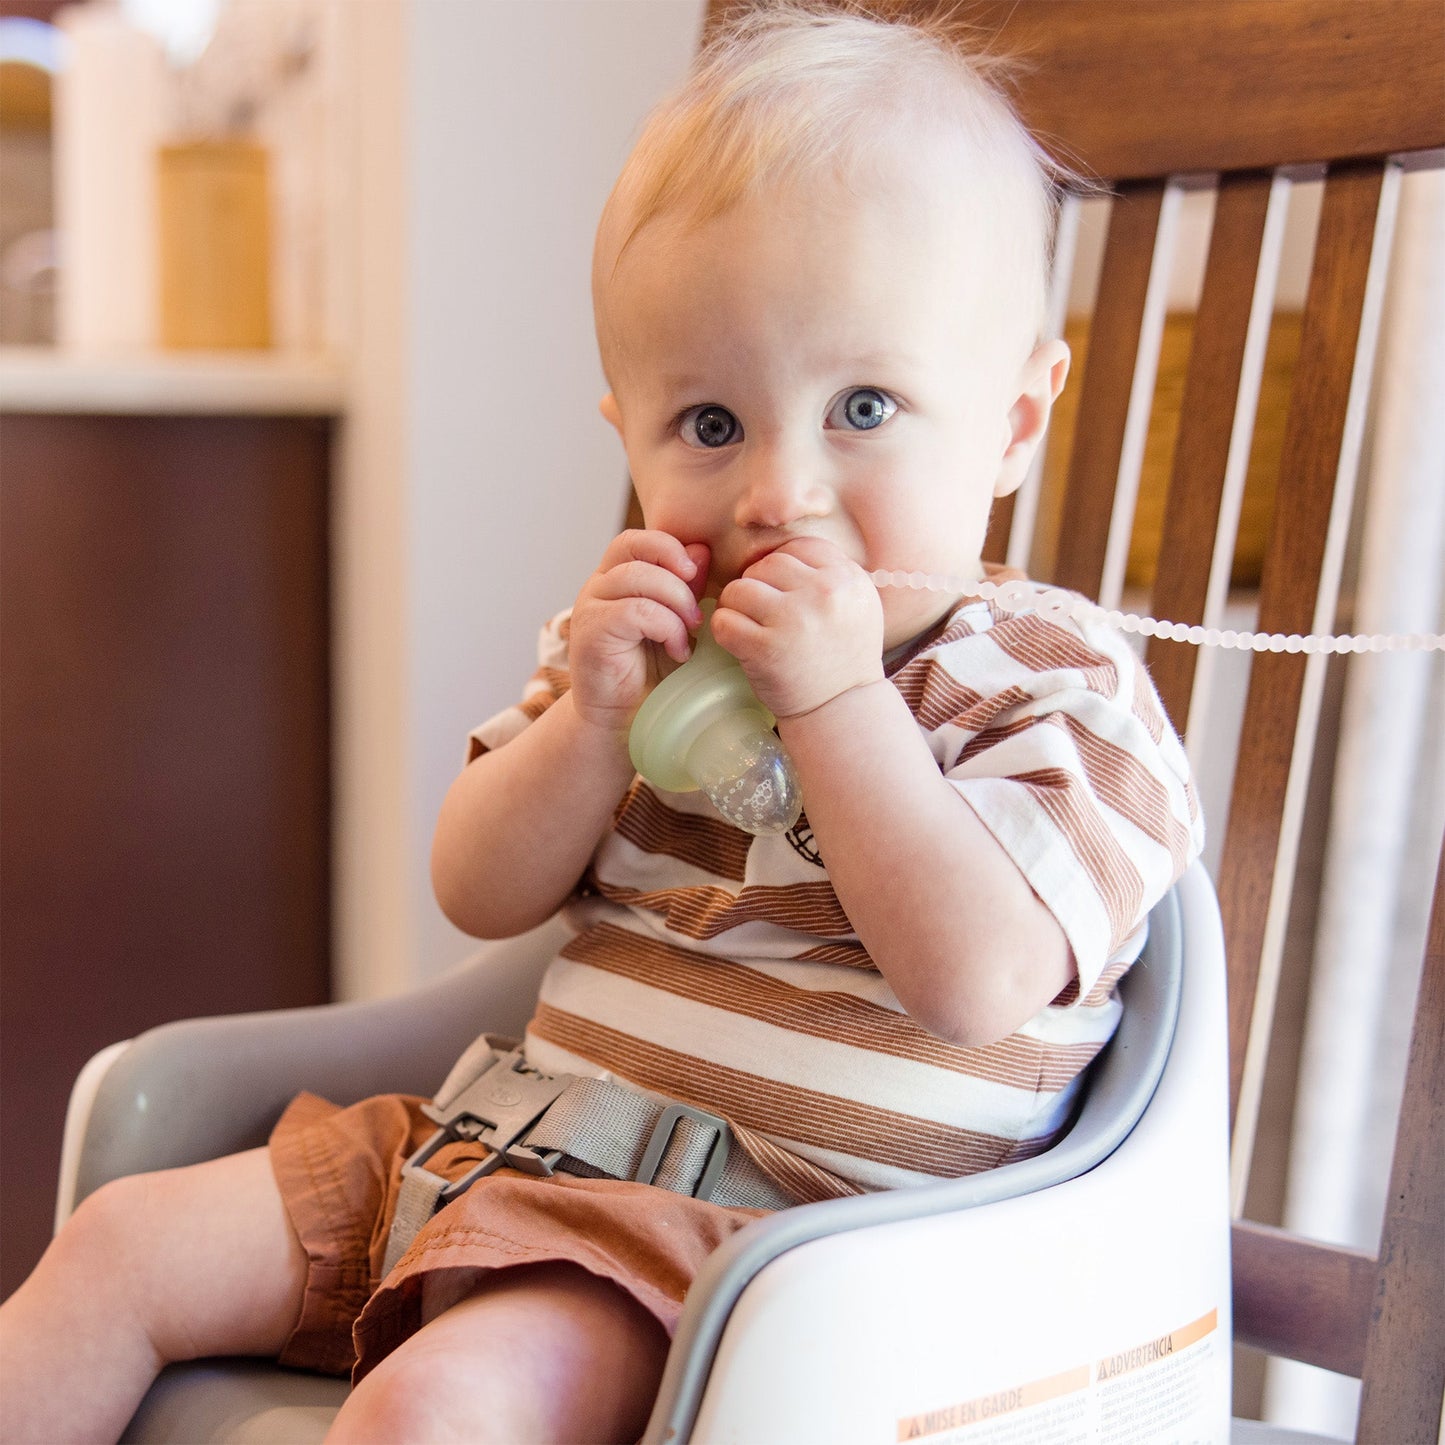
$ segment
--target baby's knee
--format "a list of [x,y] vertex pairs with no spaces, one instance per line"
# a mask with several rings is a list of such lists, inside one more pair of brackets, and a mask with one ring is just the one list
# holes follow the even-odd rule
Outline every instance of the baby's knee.
[[440,1439],[463,1439],[484,1445],[488,1442],[511,1445],[520,1440],[541,1441],[547,1438],[536,1422],[517,1419],[518,1404],[501,1381],[486,1382],[486,1360],[460,1349],[401,1350],[383,1359],[353,1390],[327,1436],[327,1445],[371,1445],[383,1439],[393,1445],[428,1445]]
[[152,1189],[146,1175],[132,1175],[110,1180],[83,1199],[57,1234],[54,1245],[109,1272],[135,1257],[138,1246],[155,1226]]
[[121,1332],[137,1330],[149,1339],[147,1302],[153,1297],[160,1266],[157,1238],[164,1226],[156,1217],[150,1188],[142,1175],[111,1180],[86,1197],[68,1218],[49,1246],[36,1277],[44,1274],[46,1288],[58,1297],[84,1302],[91,1311],[112,1321],[112,1327]]

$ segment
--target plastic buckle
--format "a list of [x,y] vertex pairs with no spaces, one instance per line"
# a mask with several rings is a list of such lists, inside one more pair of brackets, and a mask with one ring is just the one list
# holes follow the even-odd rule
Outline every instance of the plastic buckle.
[[653,1126],[648,1143],[633,1178],[637,1182],[653,1184],[664,1155],[679,1121],[685,1117],[713,1128],[716,1132],[700,1178],[691,1192],[693,1197],[703,1200],[710,1200],[726,1165],[730,1147],[731,1131],[726,1119],[696,1108],[682,1104],[673,1104],[664,1108]]
[[553,1174],[562,1150],[541,1152],[517,1143],[575,1080],[569,1075],[547,1076],[528,1068],[518,1050],[497,1058],[489,1068],[452,1099],[444,1109],[430,1103],[422,1106],[423,1112],[441,1126],[403,1165],[403,1174],[427,1172],[424,1166],[444,1144],[458,1140],[478,1141],[492,1151],[463,1176],[444,1185],[439,1196],[438,1207],[458,1197],[477,1180],[505,1164],[525,1173],[543,1177]]

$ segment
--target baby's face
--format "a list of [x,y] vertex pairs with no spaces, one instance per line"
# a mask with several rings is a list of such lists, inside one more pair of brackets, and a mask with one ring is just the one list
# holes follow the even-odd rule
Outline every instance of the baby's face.
[[[961,207],[929,201],[916,185],[861,201],[836,183],[823,182],[803,194],[751,200],[698,227],[663,218],[643,229],[620,261],[604,303],[619,345],[610,361],[615,390],[603,407],[622,435],[646,525],[710,547],[712,596],[766,552],[795,536],[822,536],[866,569],[921,570],[976,579],[991,500],[1016,482],[1001,481],[1001,464],[1011,439],[1009,416],[1023,354],[1017,329],[999,324],[999,307]],[[884,588],[885,647],[897,646],[930,625],[948,602],[939,595]]]

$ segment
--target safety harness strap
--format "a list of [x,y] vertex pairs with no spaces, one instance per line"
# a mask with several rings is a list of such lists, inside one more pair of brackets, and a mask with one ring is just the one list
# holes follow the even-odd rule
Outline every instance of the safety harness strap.
[[[660,1103],[612,1080],[544,1075],[528,1068],[513,1040],[484,1036],[472,1045],[453,1068],[434,1100],[422,1108],[440,1127],[406,1162],[383,1270],[388,1274],[436,1209],[460,1195],[478,1179],[504,1165],[543,1177],[559,1170],[583,1176],[635,1180],[725,1205],[777,1209],[794,1203],[742,1150],[732,1148],[732,1131],[723,1118],[681,1103]],[[488,1153],[464,1175],[451,1182],[424,1167],[439,1148],[454,1140],[474,1140],[486,1146]]]

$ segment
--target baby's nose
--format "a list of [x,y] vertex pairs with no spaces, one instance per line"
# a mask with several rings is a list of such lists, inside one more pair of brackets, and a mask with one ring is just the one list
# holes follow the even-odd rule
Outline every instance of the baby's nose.
[[802,518],[826,515],[831,505],[831,490],[821,473],[794,449],[775,447],[757,450],[745,463],[746,471],[745,484],[739,498],[736,520],[739,525],[757,528],[784,527]]

